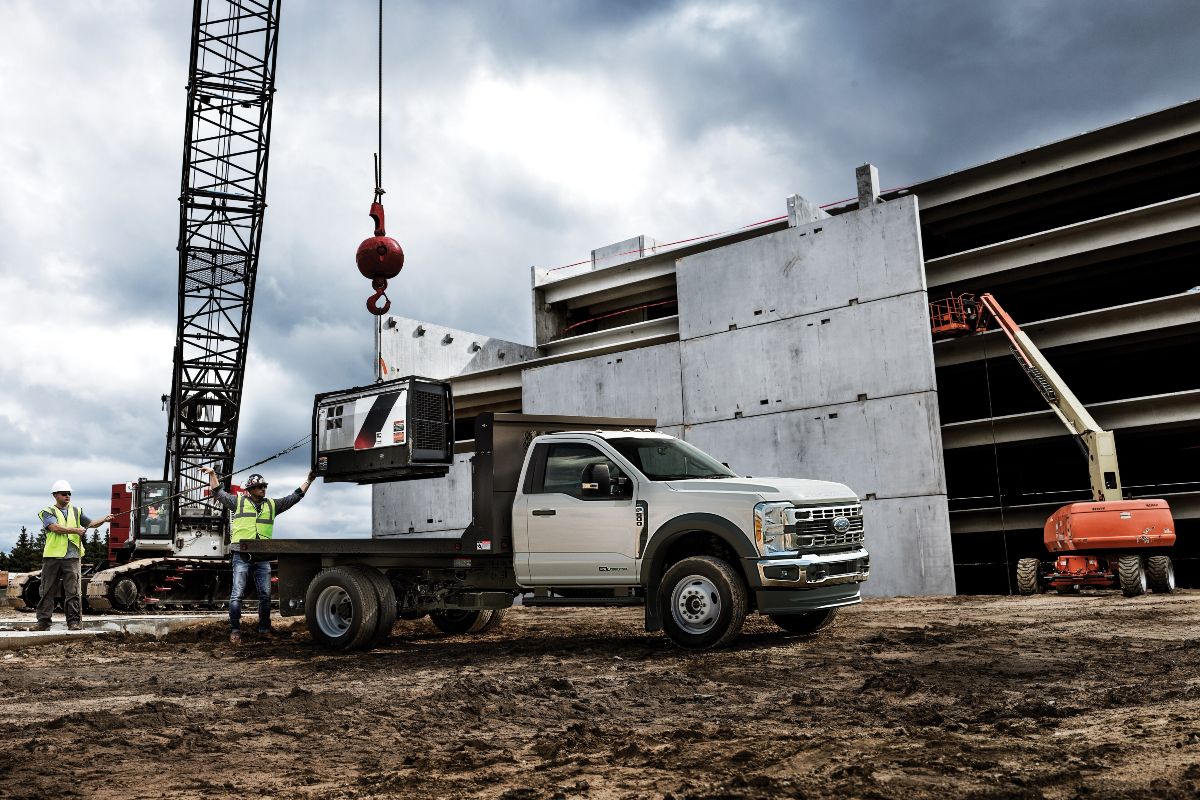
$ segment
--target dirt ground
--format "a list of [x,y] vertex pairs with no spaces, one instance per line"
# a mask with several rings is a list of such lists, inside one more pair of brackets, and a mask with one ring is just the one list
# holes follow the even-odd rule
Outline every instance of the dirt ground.
[[0,797],[202,798],[231,796],[294,798],[470,797],[531,798],[1018,797],[1191,797],[1200,785],[1200,591],[1128,600],[1115,593],[1057,596],[872,600],[842,613],[836,626],[813,638],[785,636],[764,618],[753,617],[733,650],[689,654],[642,630],[639,610],[515,609],[495,632],[475,637],[446,637],[425,621],[399,623],[388,646],[368,653],[334,655],[315,649],[300,626],[289,640],[228,646],[220,623],[205,623],[158,641],[141,637],[83,639],[5,653],[0,663]]

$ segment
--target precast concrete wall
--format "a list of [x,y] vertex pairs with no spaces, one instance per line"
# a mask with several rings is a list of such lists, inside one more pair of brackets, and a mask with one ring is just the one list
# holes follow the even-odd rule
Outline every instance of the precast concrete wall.
[[385,538],[415,533],[422,534],[465,530],[470,523],[472,507],[470,454],[456,454],[446,477],[374,485],[372,493],[372,537]]
[[903,198],[680,259],[677,264],[680,342],[528,370],[522,380],[523,407],[527,413],[656,416],[662,425],[674,426],[682,414],[682,436],[744,474],[819,478],[845,482],[863,498],[873,572],[863,592],[874,595],[951,594],[955,591],[939,419],[916,198]]
[[537,350],[533,347],[448,327],[402,317],[384,316],[380,338],[380,357],[386,371],[384,378],[394,378],[416,375],[440,380],[522,362],[537,357]]

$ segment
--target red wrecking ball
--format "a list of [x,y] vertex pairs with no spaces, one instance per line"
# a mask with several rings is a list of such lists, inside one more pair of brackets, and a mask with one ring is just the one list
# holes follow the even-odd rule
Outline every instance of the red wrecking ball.
[[[386,296],[387,280],[396,277],[404,266],[404,253],[399,243],[386,235],[384,211],[382,204],[378,202],[373,202],[369,214],[375,221],[375,235],[365,240],[360,244],[356,253],[356,263],[361,274],[372,281],[372,286],[377,292],[366,301],[367,309],[377,316],[386,314],[390,308],[391,302]],[[384,301],[382,306],[377,304],[380,299]]]

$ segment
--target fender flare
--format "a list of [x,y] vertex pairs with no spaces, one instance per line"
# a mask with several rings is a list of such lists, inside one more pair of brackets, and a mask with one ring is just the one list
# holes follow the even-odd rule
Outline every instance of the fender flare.
[[[662,571],[662,566],[671,545],[684,535],[698,531],[714,535],[730,547],[742,560],[759,558],[759,553],[742,530],[725,517],[707,513],[688,513],[673,518],[662,525],[650,536],[643,554],[639,579],[646,592],[645,614],[647,631],[661,630],[661,616],[656,602]],[[746,577],[744,565],[733,565]]]

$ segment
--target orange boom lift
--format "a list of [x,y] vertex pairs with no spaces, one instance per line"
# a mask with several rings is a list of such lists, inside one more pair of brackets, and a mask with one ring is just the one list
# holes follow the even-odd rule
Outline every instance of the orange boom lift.
[[931,325],[935,339],[984,332],[992,322],[1004,333],[1019,364],[1060,420],[1079,441],[1088,458],[1092,501],[1072,503],[1057,509],[1045,522],[1043,540],[1054,561],[1024,558],[1017,561],[1017,592],[1031,595],[1044,585],[1066,593],[1084,587],[1119,587],[1126,596],[1143,595],[1148,588],[1157,592],[1173,592],[1176,585],[1171,557],[1160,553],[1176,541],[1175,527],[1167,501],[1160,499],[1124,499],[1113,432],[1102,430],[1034,344],[990,293],[980,295],[960,294],[930,303]]

